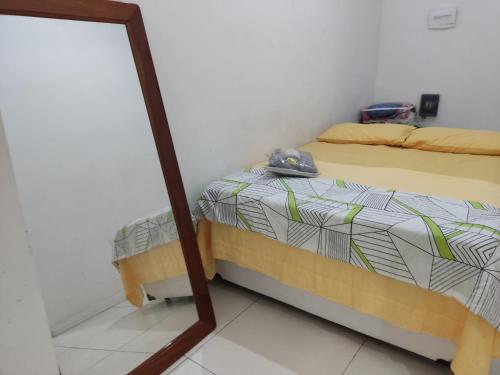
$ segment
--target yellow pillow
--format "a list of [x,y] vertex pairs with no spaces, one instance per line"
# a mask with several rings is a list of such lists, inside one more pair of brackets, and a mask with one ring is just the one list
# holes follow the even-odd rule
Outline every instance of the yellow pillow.
[[489,155],[500,155],[500,132],[492,131],[486,131],[438,127],[416,129],[404,143],[402,147],[431,151],[466,154]]
[[401,146],[415,128],[415,126],[395,124],[367,124],[344,123],[333,126],[317,138],[319,142],[361,144],[374,145],[380,145]]

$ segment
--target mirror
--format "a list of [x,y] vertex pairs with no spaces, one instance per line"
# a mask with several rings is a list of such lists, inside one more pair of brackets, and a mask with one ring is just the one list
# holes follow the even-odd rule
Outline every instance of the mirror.
[[[212,330],[215,323],[186,200],[157,85],[139,11],[135,5],[105,2],[101,9],[93,4],[94,21],[100,11],[103,19],[116,18],[114,23],[84,21],[88,5],[82,4],[69,10],[57,1],[46,6],[55,12],[52,18],[33,17],[44,5],[34,5],[29,14],[27,2],[19,1],[14,5],[0,8],[0,116],[6,135],[31,247],[34,255],[49,322],[62,374],[83,373],[128,373],[138,366],[134,373],[161,373]],[[86,351],[87,361],[71,362],[77,351]],[[125,362],[120,360],[124,352],[131,353]],[[19,14],[17,7],[23,8],[26,16]]]

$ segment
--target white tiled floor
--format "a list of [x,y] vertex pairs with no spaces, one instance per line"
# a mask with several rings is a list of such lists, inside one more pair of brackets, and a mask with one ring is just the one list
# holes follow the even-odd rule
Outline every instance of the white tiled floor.
[[[211,282],[210,288],[218,324],[217,330],[168,370],[164,374],[181,375],[269,374],[392,375],[439,375],[452,374],[449,370],[426,359],[368,338],[347,329],[249,291],[221,281]],[[125,374],[147,358],[196,320],[193,305],[186,300],[167,306],[164,302],[151,303],[139,311],[121,304],[97,316],[55,339],[56,352],[63,375],[81,374],[86,375],[120,375]]]

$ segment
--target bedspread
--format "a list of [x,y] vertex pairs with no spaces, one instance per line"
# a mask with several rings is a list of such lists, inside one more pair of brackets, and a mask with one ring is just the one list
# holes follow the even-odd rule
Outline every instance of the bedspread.
[[[112,262],[116,267],[119,261],[131,257],[150,251],[160,246],[174,242],[178,240],[178,233],[172,210],[169,206],[163,209],[146,217],[135,220],[117,231],[112,252]],[[192,221],[195,229],[197,225],[197,220],[192,214]]]
[[285,178],[266,173],[265,169],[251,168],[210,184],[203,193],[198,205],[206,219],[264,235],[293,247],[297,247],[377,273],[455,298],[476,314],[481,316],[498,329],[500,322],[500,210],[486,203],[444,198],[372,187],[342,180]]

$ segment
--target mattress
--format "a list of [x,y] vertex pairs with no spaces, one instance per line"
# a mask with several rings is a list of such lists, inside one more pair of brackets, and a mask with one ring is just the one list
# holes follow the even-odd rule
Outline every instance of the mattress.
[[[273,241],[259,234],[247,232],[222,224],[202,221],[198,235],[202,255],[209,259],[227,260],[270,276],[286,284],[344,304],[365,313],[379,317],[399,327],[444,338],[457,344],[458,351],[453,364],[456,374],[487,373],[490,357],[500,357],[500,337],[494,328],[483,319],[471,313],[455,300],[445,296],[359,269],[347,264]],[[381,146],[352,145],[315,142],[301,148],[312,153],[324,178],[331,178],[374,187],[470,201],[471,205],[485,204],[500,208],[500,157],[441,153]],[[142,254],[155,264],[153,253]],[[158,272],[158,277],[170,277],[167,273]],[[342,278],[331,277],[342,274]],[[130,280],[127,275],[121,277]]]
[[[462,154],[424,151],[415,149],[386,146],[382,145],[338,144],[323,142],[314,142],[301,147],[302,150],[311,152],[315,159],[323,162],[370,168],[390,168],[394,170],[403,170],[413,172],[421,172],[427,174],[472,179],[500,185],[500,160],[497,156]],[[435,191],[430,187],[422,193],[440,195],[439,191]],[[374,186],[387,186],[379,180],[374,180]],[[350,175],[356,179],[363,178],[360,174],[355,174]],[[396,179],[390,184],[403,182]],[[338,176],[324,175],[328,177],[339,178]],[[450,193],[449,187],[444,193]],[[366,182],[356,181],[362,183]]]

